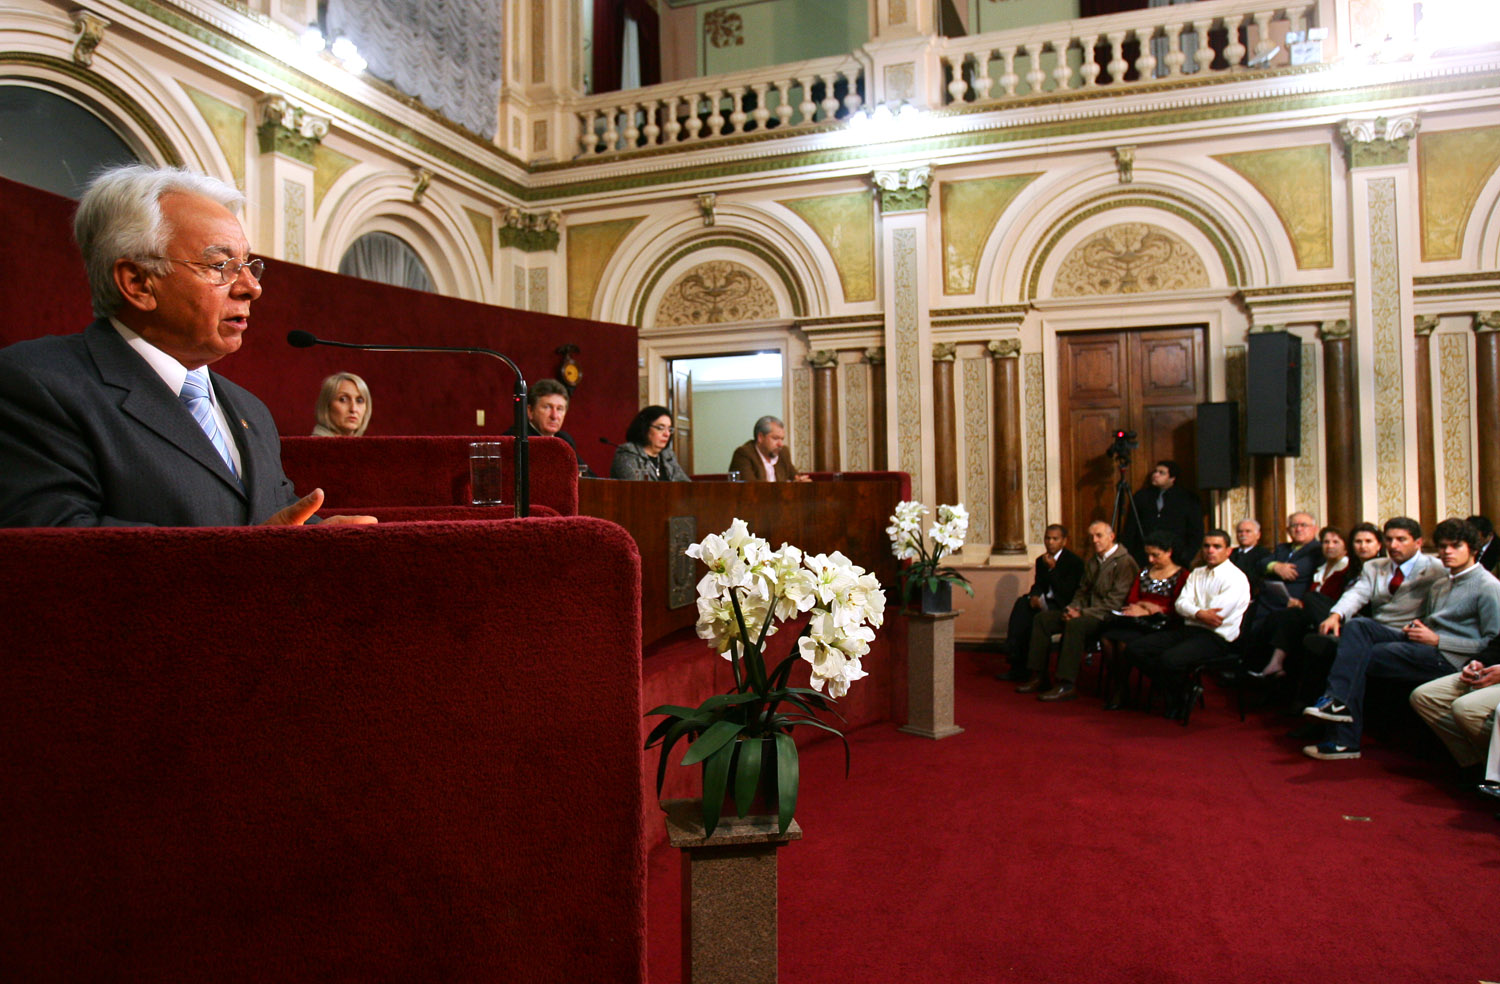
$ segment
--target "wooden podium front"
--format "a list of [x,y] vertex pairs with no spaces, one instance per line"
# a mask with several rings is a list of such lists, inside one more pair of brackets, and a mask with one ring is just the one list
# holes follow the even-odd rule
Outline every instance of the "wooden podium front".
[[752,533],[778,547],[785,541],[811,554],[841,552],[857,565],[874,572],[886,588],[896,585],[897,567],[885,529],[908,484],[903,472],[846,473],[809,483],[645,482],[586,480],[579,482],[579,513],[610,520],[628,529],[640,549],[642,570],[642,648],[696,622],[695,585],[704,573],[700,563],[682,554],[686,546],[727,528],[734,518],[744,519]]

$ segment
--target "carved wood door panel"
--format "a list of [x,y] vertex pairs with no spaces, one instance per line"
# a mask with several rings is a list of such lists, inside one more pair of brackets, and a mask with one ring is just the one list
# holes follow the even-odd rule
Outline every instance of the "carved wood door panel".
[[1123,332],[1090,332],[1062,334],[1058,337],[1060,450],[1063,491],[1063,521],[1070,529],[1074,550],[1086,550],[1085,528],[1096,519],[1110,520],[1119,471],[1107,452],[1118,429],[1137,431],[1139,443],[1126,476],[1132,491],[1139,488],[1156,460],[1173,459],[1181,468],[1180,484],[1196,490],[1195,437],[1196,404],[1208,398],[1202,326],[1179,326]]
[[692,372],[670,367],[669,407],[673,420],[674,432],[671,447],[680,465],[690,474],[696,471],[693,453],[692,428]]

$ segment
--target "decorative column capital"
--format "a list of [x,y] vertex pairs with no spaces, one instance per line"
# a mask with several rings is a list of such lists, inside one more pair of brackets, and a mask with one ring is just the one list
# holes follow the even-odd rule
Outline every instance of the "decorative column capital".
[[1352,328],[1350,322],[1346,319],[1322,321],[1318,330],[1320,339],[1325,341],[1346,340],[1352,336]]
[[930,166],[924,165],[919,167],[896,170],[878,170],[871,173],[882,214],[926,210],[928,205],[932,171]]
[[1473,323],[1473,330],[1477,333],[1500,331],[1500,311],[1492,311],[1490,312],[1475,312]]
[[836,350],[813,350],[806,358],[810,366],[817,369],[829,369],[835,367],[838,361],[838,356]]
[[1409,142],[1419,129],[1418,116],[1414,113],[1402,116],[1344,120],[1339,131],[1345,147],[1349,169],[1380,166],[1407,164]]
[[1128,184],[1133,182],[1133,172],[1134,156],[1136,148],[1134,145],[1126,145],[1113,148],[1113,155],[1117,170],[1120,184]]
[[[716,193],[709,192],[697,195],[697,204],[705,227],[715,226],[716,221],[716,204],[717,198]],[[721,11],[714,11],[714,13],[721,13]]]
[[434,176],[433,172],[424,167],[419,166],[412,168],[413,186],[412,202],[420,205],[425,197]]
[[957,343],[948,342],[946,343],[934,343],[932,349],[932,357],[935,362],[952,362],[956,361],[957,348]]
[[863,353],[866,362],[871,365],[883,365],[885,361],[885,351],[883,347],[871,347],[865,349]]
[[1436,315],[1416,315],[1414,318],[1414,334],[1420,337],[1430,336],[1438,325],[1440,318]]
[[1022,348],[1020,339],[1016,338],[1005,338],[987,342],[986,347],[994,359],[1019,358]]
[[260,153],[279,153],[312,166],[314,152],[317,146],[330,130],[330,119],[318,116],[291,102],[286,96],[274,92],[263,94],[257,101],[258,132]]
[[503,248],[517,248],[525,252],[556,251],[560,242],[561,211],[554,209],[543,212],[529,213],[513,205],[501,212],[498,233],[498,243]]
[[91,66],[93,54],[103,38],[110,21],[86,9],[78,8],[69,13],[77,33],[73,49],[73,59],[76,64],[86,68]]

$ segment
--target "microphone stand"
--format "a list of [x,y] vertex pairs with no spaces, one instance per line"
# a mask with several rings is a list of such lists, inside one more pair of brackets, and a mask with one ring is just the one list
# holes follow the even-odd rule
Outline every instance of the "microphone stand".
[[529,422],[526,415],[528,388],[521,370],[510,358],[497,351],[485,348],[352,343],[322,339],[302,331],[288,332],[287,342],[295,347],[322,345],[374,352],[413,352],[481,354],[496,358],[504,362],[515,374],[514,399],[514,426],[516,433],[514,482],[515,514],[518,518],[529,516]]

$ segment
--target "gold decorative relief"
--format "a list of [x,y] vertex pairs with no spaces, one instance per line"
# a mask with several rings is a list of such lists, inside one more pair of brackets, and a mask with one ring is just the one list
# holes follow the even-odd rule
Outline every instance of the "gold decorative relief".
[[492,270],[493,266],[495,233],[493,220],[490,216],[465,207],[464,211],[472,226],[481,244],[486,260],[486,268]]
[[548,270],[546,267],[528,270],[528,284],[527,309],[531,311],[544,312],[548,311],[549,301],[548,293],[549,281]]
[[1234,170],[1251,183],[1272,207],[1291,241],[1299,270],[1333,267],[1333,234],[1330,147],[1324,144],[1279,149],[1218,155],[1213,158]]
[[595,295],[604,270],[622,240],[643,218],[637,217],[572,226],[568,229],[567,254],[568,312],[571,317],[591,318]]
[[852,471],[865,471],[870,469],[869,397],[870,370],[868,364],[856,362],[842,365],[840,374],[844,382],[845,456],[846,467]]
[[675,326],[732,323],[770,319],[779,316],[776,300],[769,286],[759,275],[734,261],[714,260],[697,265],[682,276],[665,292],[656,312],[655,323],[660,326]]
[[1468,338],[1463,335],[1450,333],[1438,336],[1441,386],[1441,422],[1443,438],[1443,470],[1446,507],[1445,516],[1467,516],[1473,511],[1473,493],[1472,454],[1470,445],[1471,415]]
[[910,102],[915,94],[915,63],[909,62],[884,66],[884,78],[887,101],[894,103],[904,101]]
[[1374,392],[1378,508],[1379,516],[1403,515],[1405,503],[1405,396],[1402,384],[1401,325],[1399,314],[1399,295],[1395,179],[1379,178],[1369,182],[1368,218],[1371,252],[1371,287],[1375,369]]
[[942,183],[938,194],[942,233],[944,294],[966,294],[975,292],[978,267],[983,250],[1004,210],[1022,190],[1039,177],[1040,172],[996,178]]
[[245,189],[247,128],[248,114],[242,109],[187,85],[182,85],[185,91],[206,123],[225,157],[237,188]]
[[992,542],[991,519],[993,514],[989,477],[989,388],[988,357],[962,359],[965,492],[963,498],[970,515],[970,540],[976,543]]
[[513,293],[512,306],[518,309],[525,310],[527,299],[527,283],[526,270],[517,265],[513,270]]
[[872,200],[868,193],[856,193],[787,200],[778,202],[795,213],[811,228],[827,249],[838,274],[845,302],[871,301],[876,295],[874,268],[874,224]]
[[1417,154],[1422,248],[1422,259],[1430,261],[1458,259],[1462,257],[1462,244],[1470,216],[1480,194],[1500,163],[1500,126],[1474,128],[1423,134],[1419,137]]
[[320,143],[313,151],[314,178],[313,189],[314,212],[320,204],[329,190],[340,177],[359,162],[354,158],[331,149]]
[[906,23],[908,18],[907,4],[905,0],[889,0],[889,11],[888,15],[889,23],[893,25],[902,24]]
[[1249,489],[1245,477],[1250,474],[1249,460],[1245,452],[1245,422],[1247,367],[1245,346],[1226,346],[1224,355],[1225,361],[1225,388],[1226,400],[1234,402],[1239,410],[1237,424],[1239,431],[1237,444],[1240,450],[1238,472],[1241,477],[1240,484],[1227,492],[1229,515],[1225,525],[1232,529],[1232,524],[1250,515]]
[[708,11],[704,20],[704,33],[710,45],[719,49],[744,45],[743,20],[739,14],[723,9]]
[[283,179],[284,205],[284,256],[289,262],[298,263],[304,262],[304,250],[306,219],[306,189],[302,183],[289,179]]
[[1051,296],[1060,297],[1175,291],[1209,286],[1209,280],[1203,261],[1186,242],[1172,232],[1154,225],[1133,222],[1113,225],[1095,234],[1074,248],[1061,263]]
[[791,371],[792,393],[792,432],[789,439],[798,447],[806,448],[811,446],[812,424],[811,369],[798,368]]
[[921,451],[922,395],[920,388],[920,362],[924,354],[920,351],[917,295],[917,233],[910,227],[895,229],[892,234],[895,295],[894,328],[899,468],[910,475],[914,491],[922,487]]
[[1320,516],[1320,467],[1317,390],[1319,377],[1317,370],[1318,346],[1313,343],[1302,343],[1301,379],[1301,416],[1300,455],[1296,460],[1295,491],[1297,508]]
[[1028,543],[1042,543],[1047,522],[1047,493],[1043,358],[1040,353],[1026,353],[1022,355],[1023,369],[1023,385],[1022,402],[1024,418],[1026,450],[1026,502]]

